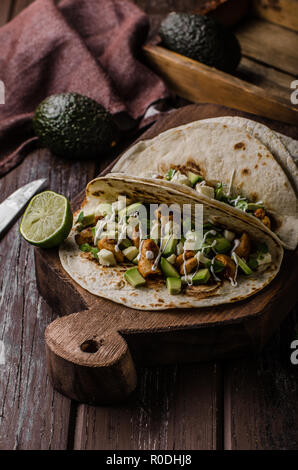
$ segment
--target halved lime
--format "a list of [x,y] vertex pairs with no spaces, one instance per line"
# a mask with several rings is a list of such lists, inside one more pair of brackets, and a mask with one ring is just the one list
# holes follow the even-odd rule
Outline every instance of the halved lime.
[[20,228],[21,234],[28,243],[44,248],[48,248],[58,246],[68,235],[72,227],[73,220],[73,216],[70,204],[67,198],[52,191],[45,191],[33,197],[27,207],[22,220]]

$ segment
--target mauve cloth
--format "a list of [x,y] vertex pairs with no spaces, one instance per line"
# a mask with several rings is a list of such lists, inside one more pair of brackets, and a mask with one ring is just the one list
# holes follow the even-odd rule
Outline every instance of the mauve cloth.
[[143,115],[150,104],[166,96],[168,92],[163,82],[139,60],[138,56],[147,36],[149,28],[148,18],[137,6],[126,0],[63,0],[57,7],[53,0],[37,0],[9,23],[0,29],[0,80],[5,84],[5,104],[0,106],[0,177],[22,161],[35,141],[31,121],[34,109],[44,98],[52,94],[70,91],[86,95],[100,103],[113,114],[124,112],[132,118],[137,119]]

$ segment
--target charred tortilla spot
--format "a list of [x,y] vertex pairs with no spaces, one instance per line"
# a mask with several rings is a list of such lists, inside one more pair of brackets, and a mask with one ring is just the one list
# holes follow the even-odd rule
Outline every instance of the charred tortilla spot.
[[259,153],[257,154],[258,158],[262,158],[262,154]]
[[241,173],[244,175],[249,175],[250,174],[250,170],[246,168],[242,169]]
[[243,149],[244,151],[246,148],[245,143],[241,142],[239,142],[235,144],[234,147],[235,150]]
[[252,202],[256,202],[258,198],[258,196],[255,192],[251,194],[251,198]]
[[256,170],[258,168],[258,164],[257,163],[254,167]]

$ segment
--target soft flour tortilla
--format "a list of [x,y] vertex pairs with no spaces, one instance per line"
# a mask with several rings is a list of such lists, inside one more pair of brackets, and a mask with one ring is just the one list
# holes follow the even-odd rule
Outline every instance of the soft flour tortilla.
[[[279,270],[283,255],[283,249],[279,240],[265,227],[258,227],[249,221],[243,220],[242,214],[231,216],[230,212],[223,210],[209,200],[204,205],[203,213],[205,222],[209,220],[225,225],[230,229],[240,232],[246,231],[253,240],[266,243],[272,256],[272,263],[265,271],[255,273],[248,277],[242,276],[237,279],[238,286],[233,288],[229,281],[224,281],[216,285],[188,287],[183,294],[175,295],[170,295],[167,290],[164,281],[150,281],[148,287],[135,288],[125,281],[123,274],[128,266],[118,265],[114,267],[103,267],[95,260],[91,260],[79,248],[75,242],[73,231],[66,241],[60,247],[59,254],[62,265],[66,272],[82,287],[94,294],[135,309],[144,310],[159,310],[177,308],[207,307],[242,300],[258,292],[271,282]],[[197,198],[192,198],[174,189],[156,185],[151,182],[146,183],[140,180],[125,178],[121,177],[106,177],[95,179],[87,186],[86,199],[83,204],[83,210],[87,213],[93,212],[100,202],[114,202],[120,196],[127,196],[127,204],[135,202],[177,204],[195,204],[199,202]]]
[[[268,213],[272,215],[276,223],[275,231],[288,249],[295,249],[298,242],[298,221],[296,188],[298,192],[298,175],[296,166],[291,156],[277,135],[263,125],[241,118],[224,117],[193,122],[167,131],[150,140],[140,141],[128,150],[113,167],[113,172],[121,172],[127,175],[148,178],[152,178],[156,174],[165,174],[172,166],[199,170],[206,180],[214,184],[222,181],[228,188],[232,182],[232,196],[242,195],[253,201],[262,201]],[[197,194],[195,190],[184,185],[179,185],[179,191],[193,196]],[[177,184],[158,179],[158,184],[170,187]],[[233,211],[239,212],[240,210],[232,207]],[[255,221],[254,215],[247,215]],[[291,181],[287,175],[292,174]],[[225,206],[224,202],[219,205]]]

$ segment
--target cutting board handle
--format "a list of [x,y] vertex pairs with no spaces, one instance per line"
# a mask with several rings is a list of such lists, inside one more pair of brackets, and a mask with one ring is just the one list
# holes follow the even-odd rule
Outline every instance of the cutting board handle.
[[125,399],[134,389],[136,385],[136,373],[134,364],[126,342],[119,333],[112,330],[106,329],[107,321],[102,321],[104,316],[109,315],[91,307],[90,309],[58,318],[47,327],[45,333],[47,364],[50,378],[54,387],[63,394],[74,400],[90,404],[108,404]]

